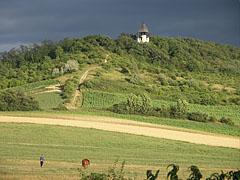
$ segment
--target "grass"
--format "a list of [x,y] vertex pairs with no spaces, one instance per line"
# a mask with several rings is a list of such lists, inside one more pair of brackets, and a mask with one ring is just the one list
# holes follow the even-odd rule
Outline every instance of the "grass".
[[12,88],[9,88],[15,90],[22,89],[26,92],[29,93],[41,91],[47,89],[44,87],[51,85],[58,84],[58,81],[56,80],[44,80],[46,81],[42,81],[31,83],[24,85]]
[[[77,170],[80,166],[81,159],[88,158],[91,160],[91,165],[87,172],[100,172],[104,171],[113,164],[117,158],[120,162],[126,159],[126,165],[125,170],[128,177],[137,176],[137,180],[145,178],[145,173],[147,169],[155,170],[160,168],[160,179],[166,178],[166,168],[168,164],[173,163],[180,165],[180,177],[186,177],[190,174],[186,169],[191,165],[197,165],[206,177],[214,172],[220,172],[220,169],[224,170],[235,169],[239,168],[240,154],[239,150],[230,148],[217,147],[187,143],[169,140],[140,136],[89,129],[70,127],[13,123],[0,123],[0,130],[1,134],[0,141],[0,177],[7,177],[12,175],[21,179],[28,179],[22,176],[29,176],[37,180],[40,176],[45,177],[49,176],[55,178],[61,175],[69,177],[65,179],[77,179],[79,173]],[[41,153],[45,153],[46,162],[43,170],[39,168],[39,158]]]
[[63,98],[62,100],[61,93],[59,92],[47,92],[49,93],[34,94],[32,95],[39,103],[40,108],[44,110],[55,108],[59,107],[57,106],[60,106],[58,105],[63,103]]

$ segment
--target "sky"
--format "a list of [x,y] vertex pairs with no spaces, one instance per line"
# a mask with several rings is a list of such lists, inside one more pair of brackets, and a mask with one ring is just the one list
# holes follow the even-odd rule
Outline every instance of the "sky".
[[138,30],[143,20],[146,24],[152,36],[171,37],[171,38],[184,37],[190,37],[208,41],[240,47],[240,0],[0,0],[0,52],[13,48],[17,48],[21,45],[29,45],[35,43],[40,43],[44,40],[49,40],[58,41],[67,38],[73,38],[84,37],[90,35],[107,35],[114,39],[118,37],[123,32],[135,34]]

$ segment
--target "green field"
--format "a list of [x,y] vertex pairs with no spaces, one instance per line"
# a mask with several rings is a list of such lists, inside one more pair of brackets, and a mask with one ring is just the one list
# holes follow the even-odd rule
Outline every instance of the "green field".
[[48,90],[46,88],[46,86],[57,84],[60,83],[56,80],[43,80],[45,81],[41,81],[25,84],[27,85],[18,86],[13,88],[9,88],[15,90],[22,89],[26,92],[29,93],[33,93],[40,92],[44,90]]
[[[126,165],[125,169],[127,177],[132,177],[136,176],[138,180],[145,178],[145,173],[147,169],[155,170],[160,168],[160,179],[166,178],[166,166],[171,163],[179,164],[180,168],[179,176],[184,179],[191,173],[186,169],[191,165],[197,165],[202,172],[205,178],[214,172],[220,172],[220,170],[236,170],[239,166],[240,156],[240,151],[236,149],[228,148],[207,146],[148,137],[125,134],[109,132],[99,130],[69,127],[54,126],[12,123],[0,123],[0,130],[1,134],[0,141],[0,179],[8,178],[23,179],[39,179],[39,177],[44,179],[51,178],[79,179],[77,170],[80,166],[81,159],[88,158],[92,161],[90,168],[86,172],[105,172],[110,165],[111,167],[117,158],[119,162],[126,161]],[[45,153],[46,162],[43,169],[39,169],[39,158],[41,153]]]
[[63,103],[63,98],[62,100],[61,93],[59,92],[50,92],[46,93],[36,94],[32,95],[39,103],[40,109],[46,110],[54,108],[56,108],[61,104]]

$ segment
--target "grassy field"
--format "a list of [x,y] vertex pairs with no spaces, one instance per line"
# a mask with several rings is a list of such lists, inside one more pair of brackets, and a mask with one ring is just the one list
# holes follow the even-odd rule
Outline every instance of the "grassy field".
[[[51,179],[80,179],[78,170],[82,158],[89,158],[92,162],[90,167],[86,172],[102,172],[107,170],[117,159],[121,162],[125,160],[126,164],[125,170],[128,177],[137,177],[137,179],[141,179],[145,178],[145,173],[147,169],[155,170],[160,169],[160,179],[166,178],[166,168],[168,164],[173,163],[180,165],[179,177],[186,178],[191,173],[186,169],[191,165],[197,165],[202,172],[205,178],[214,172],[220,172],[221,169],[226,171],[231,169],[235,170],[239,168],[240,154],[239,150],[230,148],[216,147],[174,141],[141,136],[109,132],[99,130],[69,127],[11,123],[0,123],[0,179]],[[39,168],[39,158],[41,153],[45,153],[46,162],[43,168]]]
[[44,110],[53,109],[51,108],[56,108],[61,104],[63,103],[63,100],[61,96],[60,92],[50,92],[46,93],[36,94],[32,95],[39,103],[40,108]]

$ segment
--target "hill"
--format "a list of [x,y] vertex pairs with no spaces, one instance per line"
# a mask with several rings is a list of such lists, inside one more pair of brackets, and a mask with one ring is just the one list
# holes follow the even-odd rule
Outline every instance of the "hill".
[[[51,41],[43,41],[41,45],[22,46],[18,49],[13,49],[8,52],[1,53],[0,70],[0,87],[2,92],[8,89],[19,89],[35,97],[39,104],[41,109],[61,109],[81,107],[83,109],[108,110],[119,113],[136,114],[165,117],[188,119],[202,122],[217,121],[228,124],[239,123],[240,85],[239,77],[240,49],[236,47],[197,40],[190,38],[179,38],[175,39],[162,37],[151,37],[150,43],[138,44],[131,35],[122,33],[120,37],[114,40],[106,36],[97,35],[74,39],[65,39],[55,43]],[[129,94],[132,94],[132,102],[136,107],[128,109],[124,102],[128,101]],[[81,93],[78,93],[80,78],[87,72],[85,79],[81,86]],[[0,109],[6,109],[7,103],[2,103],[5,107]],[[15,96],[8,92],[8,97]],[[3,94],[0,98],[6,99]]]
[[127,94],[130,92],[137,93],[147,93],[151,98],[156,99],[175,101],[180,98],[185,99],[190,103],[209,105],[220,105],[234,104],[239,105],[240,101],[239,96],[239,91],[240,83],[239,79],[240,49],[236,47],[206,42],[190,38],[180,38],[174,39],[162,37],[151,37],[150,43],[144,44],[138,44],[129,34],[123,34],[117,39],[113,40],[108,37],[96,35],[83,38],[71,39],[65,39],[55,43],[51,41],[43,41],[41,45],[35,44],[29,47],[22,46],[18,49],[12,49],[8,52],[1,53],[0,70],[0,88],[5,89],[43,80],[53,79],[68,73],[82,69],[88,65],[96,65],[101,67],[85,85],[88,89]]

